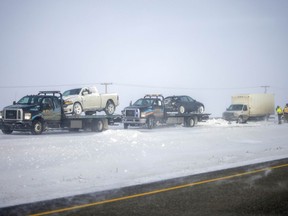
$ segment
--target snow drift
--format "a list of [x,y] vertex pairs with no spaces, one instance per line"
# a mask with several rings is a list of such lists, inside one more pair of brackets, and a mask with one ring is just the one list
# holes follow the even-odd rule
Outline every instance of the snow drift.
[[275,121],[251,122],[242,125],[234,123],[230,124],[222,119],[210,119],[209,121],[200,123],[195,128],[185,128],[181,126],[161,127],[151,130],[139,128],[134,128],[123,130],[123,125],[115,126],[104,132],[100,133],[85,132],[73,133],[62,131],[50,131],[39,136],[22,133],[15,133],[11,135],[0,134],[0,207],[10,206],[20,204],[98,191],[151,182],[166,179],[228,168],[288,157],[288,124],[278,125]]

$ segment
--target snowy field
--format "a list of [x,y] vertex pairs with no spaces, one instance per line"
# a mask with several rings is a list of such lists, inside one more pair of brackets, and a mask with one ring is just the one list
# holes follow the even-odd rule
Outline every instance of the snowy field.
[[87,132],[73,133],[62,131],[51,131],[38,136],[22,133],[14,133],[10,135],[0,134],[0,207],[10,206],[20,204],[79,194],[99,191],[183,176],[234,167],[288,157],[288,124],[278,125],[274,120],[259,122],[251,122],[241,125],[234,123],[230,124],[222,120],[212,119],[206,122],[200,123],[195,128],[185,128],[180,126],[160,127],[152,130],[137,128],[124,130],[122,125],[110,127],[107,131],[100,133]]

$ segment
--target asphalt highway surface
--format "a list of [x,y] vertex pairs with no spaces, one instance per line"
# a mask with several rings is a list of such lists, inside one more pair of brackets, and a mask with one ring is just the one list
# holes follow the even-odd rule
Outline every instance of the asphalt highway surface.
[[170,215],[174,216],[181,215],[181,216],[192,215],[288,215],[288,158],[285,159],[247,166],[224,170],[190,176],[147,184],[113,190],[70,197],[5,208],[0,209],[0,215],[89,215],[104,216],[111,215],[123,215],[127,216],[134,215],[151,215],[155,216]]

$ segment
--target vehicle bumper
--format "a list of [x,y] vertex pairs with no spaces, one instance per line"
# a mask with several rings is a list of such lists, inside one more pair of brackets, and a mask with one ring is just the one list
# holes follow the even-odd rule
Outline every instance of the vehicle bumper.
[[223,119],[227,121],[237,121],[239,116],[234,114],[235,113],[229,112],[224,112],[222,116]]
[[247,121],[249,117],[245,115],[241,115],[233,113],[232,113],[226,112],[228,113],[223,113],[222,118],[227,121],[238,121],[240,116],[242,116],[240,117],[244,120],[242,121]]
[[26,131],[31,130],[32,126],[32,122],[30,121],[17,121],[9,122],[11,121],[7,122],[2,120],[0,122],[0,129],[2,130],[9,129],[15,131]]
[[64,111],[64,113],[72,113],[73,111],[73,105],[72,104],[70,105],[64,105],[63,109]]
[[145,118],[131,118],[123,117],[122,121],[124,124],[135,125],[143,125],[147,123],[145,122],[147,122]]

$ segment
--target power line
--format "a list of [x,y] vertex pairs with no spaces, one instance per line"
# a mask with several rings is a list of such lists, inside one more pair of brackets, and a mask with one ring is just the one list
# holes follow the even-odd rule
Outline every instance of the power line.
[[5,89],[6,87],[6,89],[15,88],[36,88],[57,87],[74,86],[85,86],[89,85],[90,86],[99,84],[101,83],[87,83],[83,84],[83,83],[81,84],[66,84],[50,85],[18,85],[12,86],[14,85],[8,86],[0,86],[1,89]]
[[105,92],[107,92],[108,85],[122,86],[126,87],[141,88],[165,89],[186,90],[238,90],[253,89],[264,88],[264,92],[267,93],[268,89],[269,88],[284,89],[286,88],[278,87],[274,87],[266,85],[264,86],[254,86],[234,87],[188,87],[170,86],[146,85],[138,84],[122,83],[103,82],[99,83],[83,83],[67,84],[47,85],[18,85],[12,86],[14,85],[8,86],[0,86],[0,89],[5,89],[26,88],[47,88],[58,87],[79,86],[86,86],[101,85],[105,85]]

